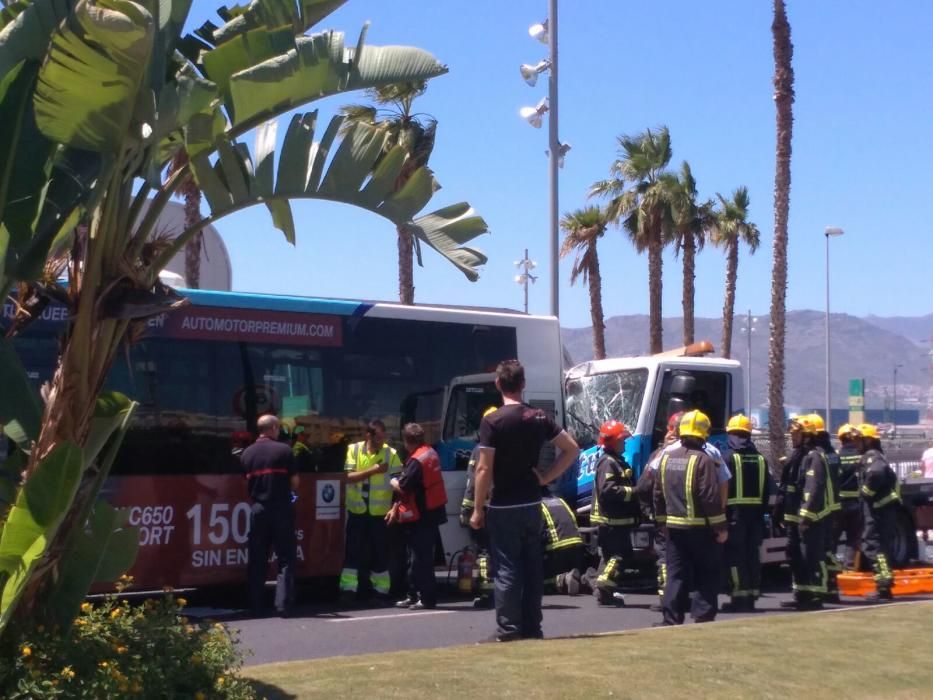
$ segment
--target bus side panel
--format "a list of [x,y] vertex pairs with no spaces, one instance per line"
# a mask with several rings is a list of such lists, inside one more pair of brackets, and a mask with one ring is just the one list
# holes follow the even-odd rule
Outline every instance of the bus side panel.
[[[138,528],[140,545],[137,559],[130,571],[139,590],[155,589],[163,586],[188,587],[246,582],[246,574],[250,510],[244,478],[238,475],[114,476],[106,482],[102,495],[114,506],[128,509],[128,525]],[[344,502],[345,480],[341,474],[302,474],[295,508],[297,551],[297,578],[339,575],[344,551]],[[270,579],[276,575],[270,565]]]

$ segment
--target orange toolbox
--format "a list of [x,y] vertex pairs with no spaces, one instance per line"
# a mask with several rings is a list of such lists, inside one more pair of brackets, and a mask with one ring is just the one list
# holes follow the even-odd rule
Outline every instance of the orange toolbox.
[[[894,581],[892,590],[893,596],[906,596],[922,594],[933,594],[933,568],[919,568],[915,569],[908,569],[894,570]],[[840,594],[853,597],[862,597],[876,591],[876,587],[873,574],[868,572],[846,572],[838,575],[837,579]]]

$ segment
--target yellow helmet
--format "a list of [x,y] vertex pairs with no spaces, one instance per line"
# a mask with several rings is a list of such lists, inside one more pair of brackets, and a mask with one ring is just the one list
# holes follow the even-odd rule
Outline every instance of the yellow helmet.
[[822,417],[817,414],[802,414],[791,419],[790,431],[799,430],[805,434],[809,434],[813,435],[825,430],[825,428]]
[[841,440],[844,438],[849,438],[853,437],[857,435],[858,431],[856,427],[848,423],[845,423],[839,427],[837,431],[837,437]]
[[856,430],[859,436],[865,438],[880,439],[880,437],[876,425],[864,423],[857,426]]
[[752,423],[750,419],[742,413],[740,413],[731,417],[727,424],[726,433],[737,432],[752,433]]
[[698,410],[685,412],[681,419],[679,425],[679,435],[682,437],[686,436],[699,438],[704,440],[708,437],[710,428],[710,421],[707,415]]

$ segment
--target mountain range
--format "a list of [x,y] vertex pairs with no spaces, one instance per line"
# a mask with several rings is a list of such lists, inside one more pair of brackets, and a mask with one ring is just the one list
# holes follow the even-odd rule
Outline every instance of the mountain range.
[[[930,339],[933,334],[933,314],[920,317],[857,317],[845,314],[830,314],[833,406],[839,409],[846,406],[849,379],[865,379],[866,408],[885,408],[893,403],[895,372],[897,366],[897,408],[919,408],[923,413],[931,383]],[[825,398],[825,314],[820,311],[803,310],[787,312],[785,401],[787,405],[808,408],[824,407]],[[608,356],[626,356],[646,354],[648,349],[648,315],[625,315],[606,319],[606,347]],[[751,398],[753,407],[766,404],[769,327],[769,316],[755,317],[751,337]],[[574,363],[593,358],[591,328],[562,328],[563,343]],[[720,355],[721,319],[696,318],[696,340],[710,340]],[[747,365],[748,341],[745,333],[746,315],[735,318],[732,357]],[[682,318],[664,318],[664,348],[682,346]]]

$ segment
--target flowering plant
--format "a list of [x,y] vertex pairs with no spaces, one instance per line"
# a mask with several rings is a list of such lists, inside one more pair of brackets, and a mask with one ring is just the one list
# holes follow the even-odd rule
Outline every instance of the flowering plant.
[[[40,625],[4,635],[6,648],[0,650],[0,696],[7,698],[170,698],[243,700],[256,697],[252,687],[237,674],[243,662],[236,635],[221,624],[191,621],[184,616],[185,598],[175,597],[168,588],[162,596],[134,605],[114,594],[106,596],[99,602],[85,602],[71,627],[65,630],[48,629]],[[132,582],[125,575],[117,585],[119,594]]]

